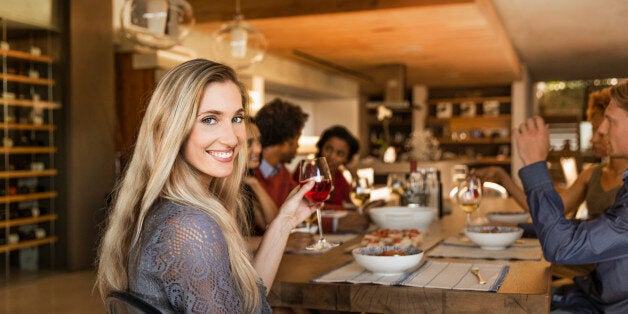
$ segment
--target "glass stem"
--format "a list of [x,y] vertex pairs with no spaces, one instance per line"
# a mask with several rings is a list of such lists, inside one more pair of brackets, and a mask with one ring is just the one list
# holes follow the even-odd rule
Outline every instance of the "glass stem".
[[466,218],[467,221],[466,225],[467,227],[471,226],[471,213],[467,213],[466,216],[467,220]]
[[323,241],[324,240],[323,233],[322,229],[323,230],[321,213],[321,209],[319,208],[316,209],[317,213],[317,219],[318,223],[319,237],[320,235],[319,241]]

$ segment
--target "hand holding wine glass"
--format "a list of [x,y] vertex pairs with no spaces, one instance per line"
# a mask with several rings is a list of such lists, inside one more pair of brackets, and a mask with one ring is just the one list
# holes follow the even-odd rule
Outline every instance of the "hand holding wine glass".
[[467,215],[467,226],[471,225],[471,214],[479,207],[482,197],[482,183],[480,179],[476,176],[470,175],[465,178],[458,181],[458,189],[456,194],[458,205]]
[[[318,157],[313,159],[304,160],[300,162],[298,167],[300,184],[303,185],[310,181],[314,181],[315,185],[310,191],[306,192],[305,197],[311,204],[321,203],[328,198],[332,188],[332,183],[331,174],[325,157]],[[316,212],[318,221],[319,239],[317,242],[307,247],[308,250],[322,250],[334,247],[338,245],[338,243],[329,242],[323,237],[322,224],[320,209],[323,206],[317,206]]]

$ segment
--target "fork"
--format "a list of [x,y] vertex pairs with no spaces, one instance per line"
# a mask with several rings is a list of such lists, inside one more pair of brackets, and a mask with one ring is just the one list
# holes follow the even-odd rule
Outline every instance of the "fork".
[[480,273],[478,268],[473,268],[470,270],[472,274],[473,274],[478,278],[479,282],[480,285],[486,284],[486,282]]

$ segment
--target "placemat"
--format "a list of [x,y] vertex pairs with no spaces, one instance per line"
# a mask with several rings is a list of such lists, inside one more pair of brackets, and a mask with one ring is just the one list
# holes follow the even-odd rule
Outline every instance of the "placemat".
[[427,253],[429,257],[461,258],[474,259],[509,260],[541,260],[542,254],[542,250],[538,239],[520,239],[511,246],[503,250],[494,251],[481,249],[479,246],[469,241],[464,241],[459,237],[454,236],[449,238]]
[[[417,268],[403,274],[389,276],[379,275],[366,270],[356,262],[352,261],[311,281],[319,283],[343,282],[359,284],[401,285],[405,286],[446,289],[484,291],[497,292],[509,270],[509,265],[491,264],[455,263],[432,261],[428,260]],[[487,283],[485,284],[480,284],[478,278],[469,271],[473,268],[478,268],[480,273]]]

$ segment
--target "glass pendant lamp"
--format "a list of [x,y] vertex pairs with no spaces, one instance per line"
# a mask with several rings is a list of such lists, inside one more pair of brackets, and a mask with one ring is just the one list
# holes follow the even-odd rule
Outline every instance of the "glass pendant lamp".
[[244,69],[255,63],[260,61],[264,58],[267,46],[267,42],[263,33],[245,21],[243,16],[240,11],[240,0],[236,0],[236,14],[233,20],[222,25],[219,29],[212,33],[212,53],[218,61],[223,62],[237,69]]
[[121,29],[125,37],[141,46],[156,49],[167,49],[181,42],[189,33],[191,28],[195,22],[191,5],[186,0],[126,0],[122,8],[121,15]]

